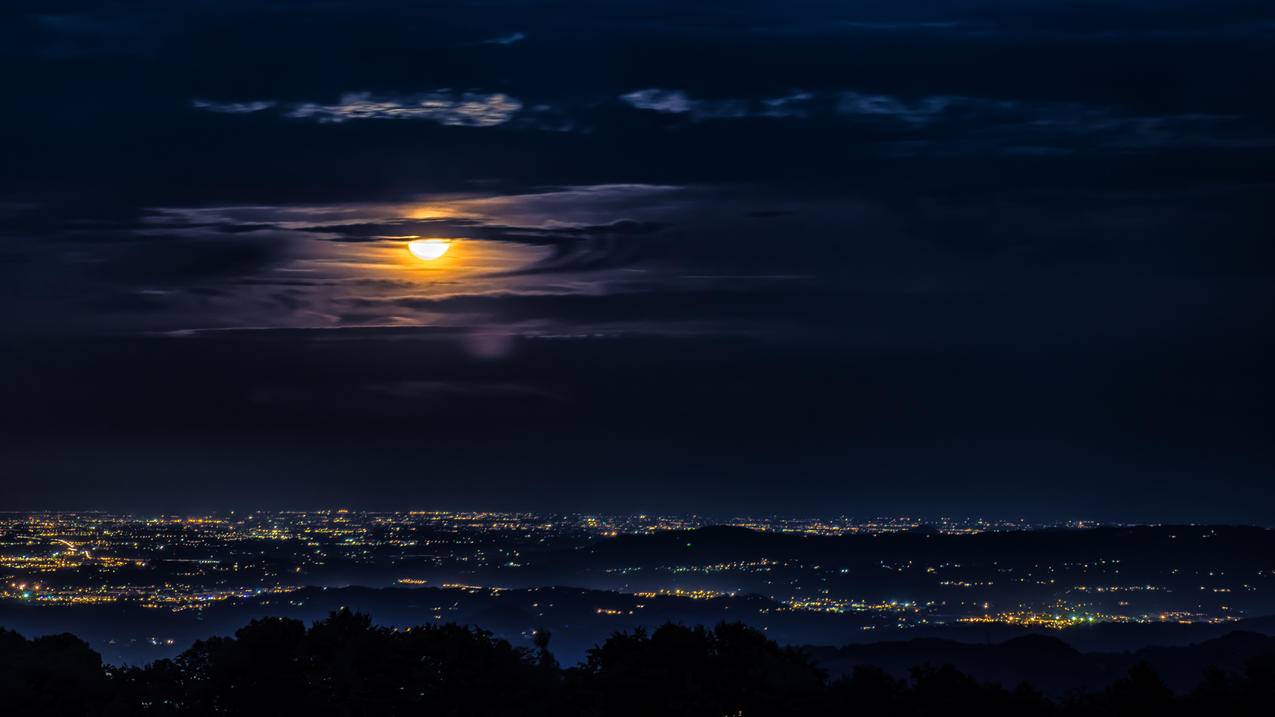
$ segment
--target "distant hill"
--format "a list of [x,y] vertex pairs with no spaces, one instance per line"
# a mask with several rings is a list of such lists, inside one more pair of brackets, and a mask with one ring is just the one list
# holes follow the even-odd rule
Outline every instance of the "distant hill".
[[[1190,687],[1199,678],[1196,666],[1206,659],[1176,659],[1174,650],[1211,646],[1213,661],[1222,664],[1232,644],[1234,655],[1249,655],[1275,636],[1275,617],[1221,624],[1120,624],[1087,626],[1044,635],[1009,625],[947,624],[892,631],[904,639],[882,640],[880,630],[865,630],[861,615],[778,611],[776,602],[757,596],[722,597],[706,600],[675,596],[647,596],[565,587],[501,590],[354,587],[335,589],[315,588],[214,605],[201,612],[164,612],[133,606],[104,605],[69,608],[0,604],[0,624],[28,635],[71,632],[86,640],[110,664],[140,664],[175,655],[198,639],[228,635],[251,619],[279,616],[314,622],[343,607],[370,614],[379,624],[395,627],[453,622],[481,626],[516,645],[531,647],[533,630],[546,627],[554,633],[554,653],[565,665],[582,661],[587,650],[618,631],[657,627],[662,624],[705,625],[739,621],[752,625],[782,644],[800,645],[833,672],[843,672],[857,664],[876,664],[899,675],[917,663],[952,664],[985,680],[1013,683],[1028,675],[1045,689],[1102,685],[1137,661],[1127,654],[1144,654],[1180,686]],[[1056,681],[1050,675],[1062,671],[1076,679]],[[1248,635],[1246,643],[1230,634]]]
[[[228,635],[195,642],[175,660],[158,660],[143,668],[108,668],[92,648],[71,633],[31,638],[0,628],[0,699],[13,714],[85,715],[395,715],[438,714],[507,717],[511,715],[642,717],[652,715],[788,717],[869,713],[921,717],[952,712],[1010,717],[1039,717],[1149,714],[1256,717],[1268,713],[1275,694],[1275,638],[1241,632],[1189,647],[1153,648],[1132,653],[1083,653],[1054,638],[1030,636],[986,646],[923,638],[813,651],[784,647],[755,629],[737,622],[705,626],[661,625],[650,630],[617,631],[594,646],[582,662],[565,666],[552,651],[556,635],[538,630],[532,647],[519,647],[486,630],[447,622],[401,627],[378,625],[367,615],[343,608],[311,623],[281,617],[251,620]],[[484,611],[499,618],[500,607]]]
[[1275,554],[1275,530],[1248,526],[1190,526],[1182,525],[988,532],[966,535],[919,531],[831,536],[756,531],[740,527],[720,526],[638,535],[625,535],[594,544],[584,551],[573,551],[576,560],[588,560],[603,564],[655,564],[694,559],[720,562],[757,558],[839,561],[872,560],[960,560],[983,561],[1000,557],[1038,560],[1096,558],[1127,561],[1131,568],[1148,563],[1159,565],[1170,559],[1188,563],[1221,558],[1227,565],[1274,568],[1270,556]]
[[1125,676],[1134,665],[1146,662],[1174,691],[1185,692],[1195,687],[1209,668],[1239,672],[1249,659],[1275,651],[1275,636],[1236,631],[1201,643],[1174,647],[1156,647],[1127,652],[1081,652],[1059,638],[1040,635],[1029,635],[994,644],[975,644],[929,638],[873,643],[835,648],[806,648],[806,652],[822,667],[834,675],[847,675],[860,666],[878,667],[903,679],[917,665],[950,665],[979,680],[1012,688],[1021,683],[1029,683],[1052,696],[1061,697],[1071,693],[1100,691]]

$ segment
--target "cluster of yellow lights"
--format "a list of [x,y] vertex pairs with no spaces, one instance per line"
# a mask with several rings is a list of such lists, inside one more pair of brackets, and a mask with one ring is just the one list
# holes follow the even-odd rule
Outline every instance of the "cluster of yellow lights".
[[504,588],[498,587],[474,585],[453,583],[442,583],[442,589],[460,590],[472,593],[485,591],[493,593],[503,592]]
[[711,590],[698,589],[688,590],[680,588],[662,589],[655,591],[642,591],[633,593],[635,596],[645,598],[653,598],[663,596],[667,596],[682,597],[699,600],[709,600],[724,597],[735,597],[735,592],[723,592]]
[[786,609],[797,611],[828,612],[835,613],[879,611],[920,613],[920,606],[911,601],[893,601],[872,603],[854,600],[846,600],[824,597],[812,597],[808,598],[795,598],[784,601]]
[[1096,613],[1064,614],[1028,611],[1013,611],[996,614],[988,614],[959,618],[957,622],[972,623],[994,623],[1033,627],[1040,627],[1058,630],[1092,624],[1096,622],[1140,622],[1144,621],[1122,615],[1112,615]]

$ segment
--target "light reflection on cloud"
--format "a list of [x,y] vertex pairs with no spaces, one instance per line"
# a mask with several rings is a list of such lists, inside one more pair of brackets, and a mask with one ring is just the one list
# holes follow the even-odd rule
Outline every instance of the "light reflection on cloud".
[[[384,326],[484,327],[501,332],[499,317],[436,310],[434,301],[459,296],[598,295],[632,280],[633,274],[598,258],[616,242],[602,234],[629,231],[640,222],[662,218],[684,206],[693,190],[677,186],[627,184],[568,187],[521,195],[438,195],[407,203],[376,203],[324,206],[244,206],[151,209],[148,221],[156,228],[142,230],[157,237],[176,234],[212,241],[234,231],[236,237],[268,236],[288,243],[286,258],[259,272],[233,280],[233,289],[203,298],[197,306],[184,302],[189,315],[178,320],[195,325],[216,316],[214,328],[242,326],[289,328]],[[447,239],[449,250],[431,261],[421,261],[408,250],[410,241]],[[179,297],[170,304],[183,313]],[[416,300],[415,306],[403,302],[404,297]]]

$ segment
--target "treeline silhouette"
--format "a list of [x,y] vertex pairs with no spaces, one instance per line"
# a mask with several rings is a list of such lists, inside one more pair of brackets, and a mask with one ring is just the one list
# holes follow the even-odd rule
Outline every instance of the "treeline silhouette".
[[0,703],[5,714],[78,715],[561,715],[600,716],[703,715],[707,717],[882,714],[927,716],[953,713],[988,715],[1269,715],[1275,693],[1275,654],[1255,658],[1242,673],[1209,672],[1192,692],[1177,696],[1148,668],[1141,665],[1103,691],[1052,701],[1027,684],[1012,689],[981,683],[950,666],[918,666],[905,681],[878,669],[861,667],[845,678],[830,679],[800,650],[781,647],[756,630],[739,623],[697,628],[667,625],[650,632],[618,633],[591,651],[582,664],[563,669],[549,651],[550,635],[537,632],[534,649],[520,648],[479,629],[450,624],[403,629],[375,627],[368,616],[341,610],[307,628],[298,620],[275,618],[255,620],[230,637],[202,640],[176,658],[140,667],[104,667],[99,655],[72,634],[29,639],[0,628]]

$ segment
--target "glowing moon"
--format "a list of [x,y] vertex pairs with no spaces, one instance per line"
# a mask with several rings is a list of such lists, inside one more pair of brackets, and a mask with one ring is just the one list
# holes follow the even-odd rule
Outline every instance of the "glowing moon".
[[447,253],[450,247],[450,242],[438,239],[421,239],[410,241],[407,245],[408,250],[416,257],[422,260],[429,261],[435,260]]

